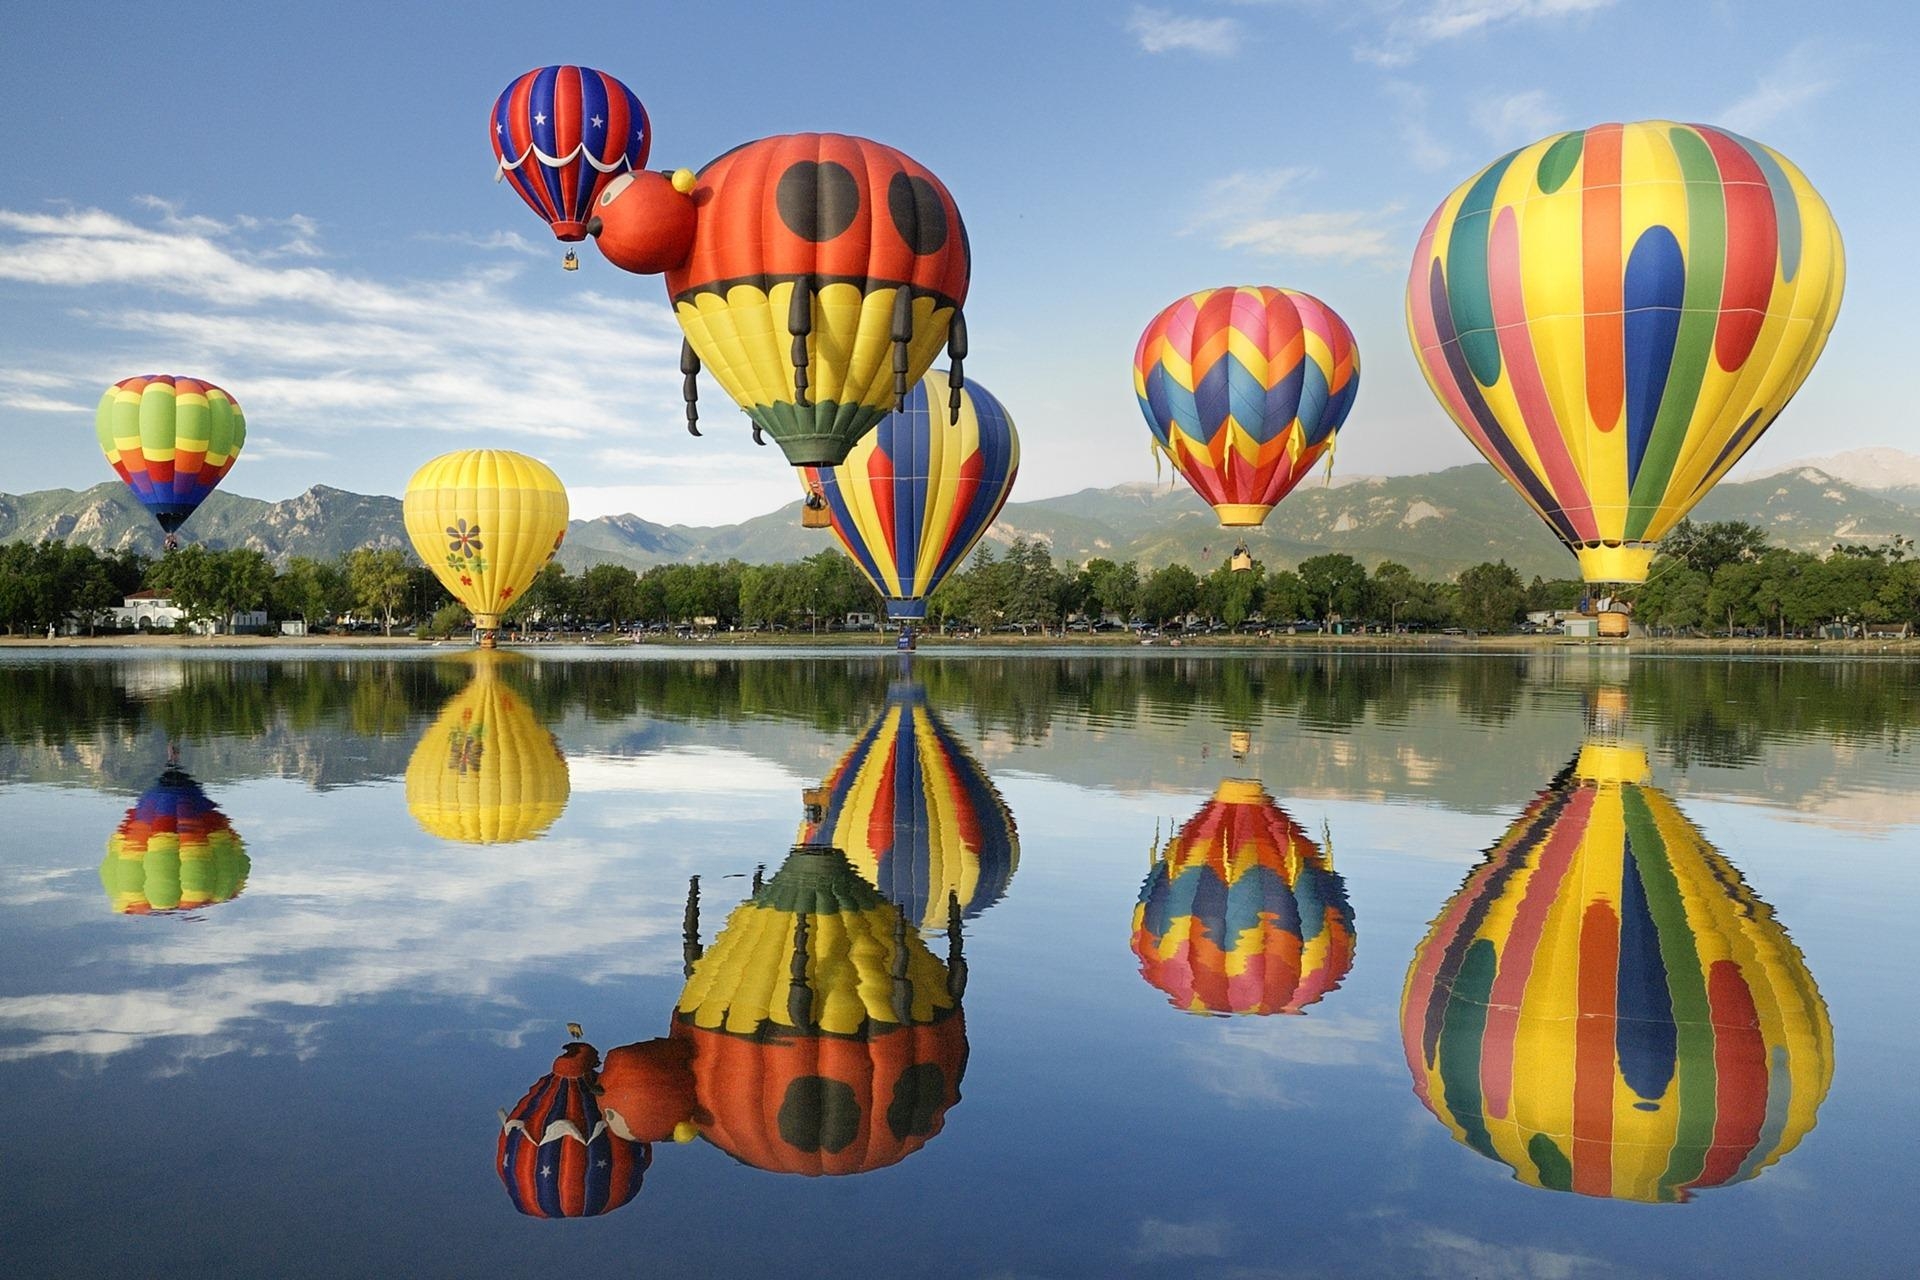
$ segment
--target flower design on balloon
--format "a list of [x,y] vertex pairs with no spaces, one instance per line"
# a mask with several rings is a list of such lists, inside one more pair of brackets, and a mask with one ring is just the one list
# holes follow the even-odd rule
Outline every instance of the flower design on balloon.
[[484,550],[484,545],[480,540],[481,528],[478,524],[470,525],[463,519],[458,519],[454,525],[447,526],[445,531],[450,540],[450,550],[454,555],[472,559],[478,551]]

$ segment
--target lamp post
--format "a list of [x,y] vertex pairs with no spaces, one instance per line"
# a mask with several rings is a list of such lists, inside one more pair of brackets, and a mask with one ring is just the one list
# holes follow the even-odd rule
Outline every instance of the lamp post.
[[1389,631],[1390,635],[1397,634],[1397,608],[1407,603],[1407,599],[1390,602],[1390,627]]

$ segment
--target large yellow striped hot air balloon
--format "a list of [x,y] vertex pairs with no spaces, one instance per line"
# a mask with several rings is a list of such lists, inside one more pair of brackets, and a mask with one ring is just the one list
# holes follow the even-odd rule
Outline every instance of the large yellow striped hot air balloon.
[[570,773],[557,739],[502,676],[501,669],[514,655],[483,652],[471,655],[474,677],[448,703],[422,736],[406,768],[404,787],[407,808],[423,829],[439,838],[473,844],[505,844],[531,839],[543,833],[559,817],[570,797]]
[[405,526],[415,550],[457,601],[471,610],[483,647],[492,647],[501,616],[559,550],[567,530],[569,507],[565,490],[555,473],[539,460],[510,450],[476,449],[445,454],[423,465],[410,480],[402,503]]
[[1458,187],[1436,210],[1419,240],[1407,286],[1407,311],[1413,345],[1431,388],[1461,430],[1576,555],[1587,581],[1643,581],[1656,544],[1761,436],[1807,377],[1835,321],[1845,279],[1841,238],[1824,201],[1793,163],[1766,147],[1716,127],[1650,121],[1556,134],[1504,156]]
[[1403,1042],[1416,1093],[1462,1143],[1509,1166],[1518,1180],[1537,1187],[1647,1202],[1685,1201],[1694,1190],[1750,1179],[1792,1150],[1813,1127],[1834,1071],[1832,1031],[1824,1003],[1799,952],[1771,912],[1665,794],[1648,784],[1643,751],[1596,738],[1514,824],[1444,908],[1414,955],[1401,1002]]

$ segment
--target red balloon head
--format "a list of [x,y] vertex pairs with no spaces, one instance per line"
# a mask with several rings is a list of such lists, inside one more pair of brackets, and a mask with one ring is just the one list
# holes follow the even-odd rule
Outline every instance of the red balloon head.
[[600,1103],[616,1133],[641,1141],[665,1141],[682,1137],[682,1127],[695,1120],[695,1089],[691,1063],[693,1048],[684,1038],[674,1037],[641,1042],[612,1049],[599,1075]]
[[692,196],[695,176],[685,169],[670,175],[654,171],[638,171],[615,178],[598,196],[586,228],[605,257],[617,267],[639,274],[660,274],[683,264],[692,250],[697,210]]

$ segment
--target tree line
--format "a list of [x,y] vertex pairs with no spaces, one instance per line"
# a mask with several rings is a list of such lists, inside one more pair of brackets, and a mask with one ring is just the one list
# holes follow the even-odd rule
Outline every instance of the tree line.
[[[1390,560],[1369,568],[1347,553],[1318,553],[1291,567],[1214,568],[1203,575],[1183,563],[1145,569],[1134,561],[1095,558],[1076,568],[1055,560],[1048,544],[1019,537],[1003,550],[983,545],[928,601],[928,625],[941,630],[1055,632],[1072,625],[1253,627],[1328,626],[1491,632],[1511,630],[1527,612],[1575,609],[1589,592],[1577,579],[1527,580],[1502,560],[1474,565],[1450,580],[1427,579]],[[217,623],[255,609],[320,630],[348,617],[391,633],[396,626],[452,636],[471,622],[428,569],[402,550],[361,548],[332,561],[297,556],[277,567],[258,551],[191,546],[154,558],[48,541],[0,545],[0,625],[11,635],[76,621],[86,629],[102,628],[125,596],[143,588],[167,593],[191,620]],[[1920,620],[1920,559],[1904,536],[1880,546],[1840,544],[1823,557],[1769,545],[1762,529],[1742,522],[1682,523],[1661,545],[1646,585],[1627,592],[1637,621],[1657,632],[1802,634],[1827,624],[1862,630],[1909,627]],[[853,616],[882,614],[884,602],[851,561],[836,549],[774,566],[724,562],[657,565],[640,573],[620,564],[597,564],[575,575],[556,563],[546,566],[507,614],[510,624],[553,629],[702,626],[778,631],[839,630]]]

